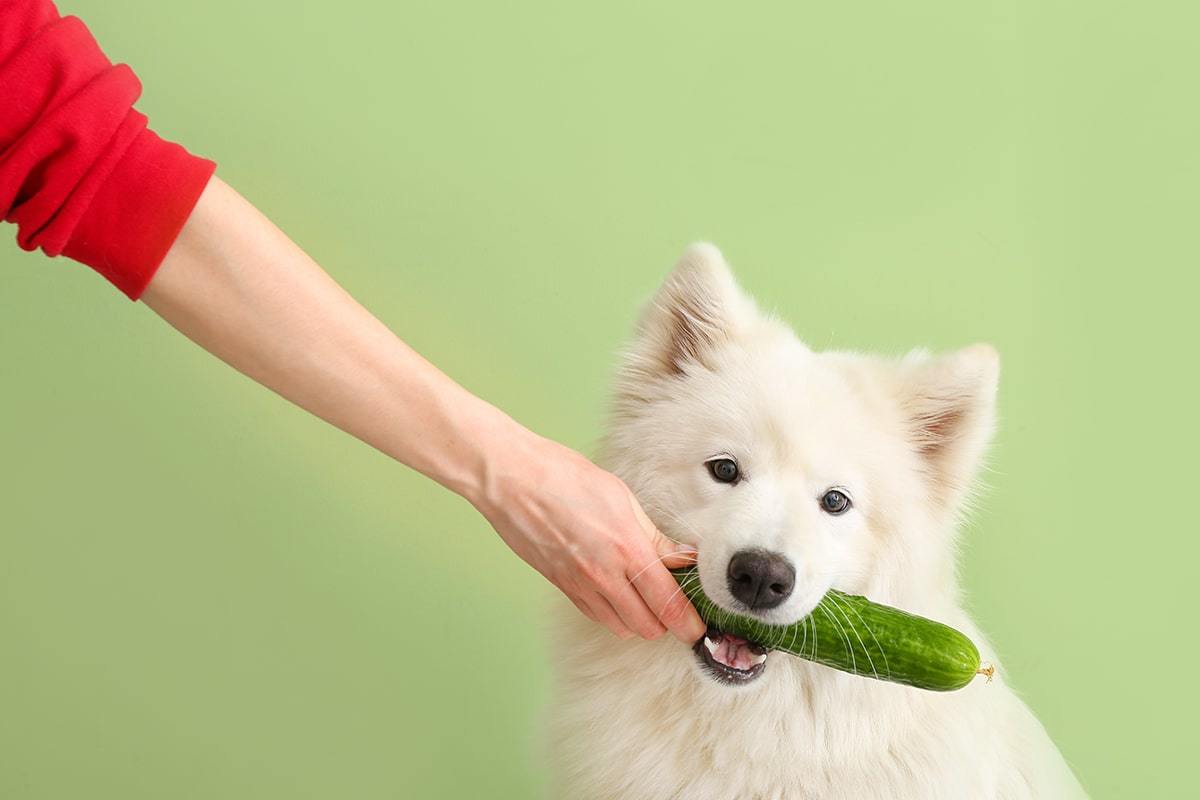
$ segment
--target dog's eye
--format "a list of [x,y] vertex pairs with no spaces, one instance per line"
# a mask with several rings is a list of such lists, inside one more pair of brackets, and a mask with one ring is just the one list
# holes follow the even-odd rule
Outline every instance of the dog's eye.
[[832,515],[840,515],[850,508],[851,504],[851,500],[846,494],[839,490],[835,489],[830,489],[822,497],[820,501],[822,509],[826,512]]
[[736,483],[741,475],[737,464],[734,460],[727,458],[720,458],[706,462],[709,471],[713,478],[719,482],[726,483]]

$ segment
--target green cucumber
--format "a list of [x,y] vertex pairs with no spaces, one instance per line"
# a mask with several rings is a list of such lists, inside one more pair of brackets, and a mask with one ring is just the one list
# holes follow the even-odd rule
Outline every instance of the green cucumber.
[[773,625],[719,608],[703,593],[695,566],[670,570],[705,622],[770,649],[783,651],[845,672],[935,691],[950,691],[964,687],[979,673],[991,680],[993,667],[981,665],[978,649],[968,637],[948,625],[870,601],[864,597],[830,590],[807,617],[791,625]]

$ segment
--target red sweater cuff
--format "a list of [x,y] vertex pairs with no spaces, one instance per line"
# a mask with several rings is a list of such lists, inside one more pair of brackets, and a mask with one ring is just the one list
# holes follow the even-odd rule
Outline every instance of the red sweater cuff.
[[28,250],[40,248],[49,256],[63,254],[92,267],[133,300],[139,298],[186,221],[216,166],[161,138],[146,128],[147,117],[131,107],[141,92],[140,82],[126,65],[112,65],[79,18],[60,18],[51,0],[0,0],[0,217],[18,225],[18,244]]
[[87,207],[62,251],[64,255],[93,267],[132,300],[137,300],[149,283],[189,216],[215,169],[214,161],[192,155],[180,145],[163,140],[146,127],[134,139]]

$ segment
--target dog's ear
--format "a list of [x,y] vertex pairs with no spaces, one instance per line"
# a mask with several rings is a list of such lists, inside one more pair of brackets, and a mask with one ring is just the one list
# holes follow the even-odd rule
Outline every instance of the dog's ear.
[[999,355],[991,345],[977,344],[940,357],[930,357],[923,353],[913,353],[901,363],[901,401],[911,443],[925,466],[934,497],[948,507],[956,508],[972,486],[995,428],[995,409],[999,370]]
[[633,344],[626,352],[624,370],[626,377],[632,379],[684,375],[690,367],[711,368],[710,355],[721,343],[734,337],[756,314],[754,302],[740,290],[721,252],[711,244],[697,243],[689,246],[652,299],[641,311]]

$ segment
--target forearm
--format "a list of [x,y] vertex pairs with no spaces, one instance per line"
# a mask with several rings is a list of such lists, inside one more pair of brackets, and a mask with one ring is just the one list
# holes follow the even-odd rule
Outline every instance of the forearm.
[[486,494],[495,455],[509,450],[529,434],[508,416],[461,387],[408,346],[345,292],[304,252],[232,188],[214,177],[144,294],[142,300],[177,329],[222,360],[296,404],[460,494],[478,506]]

